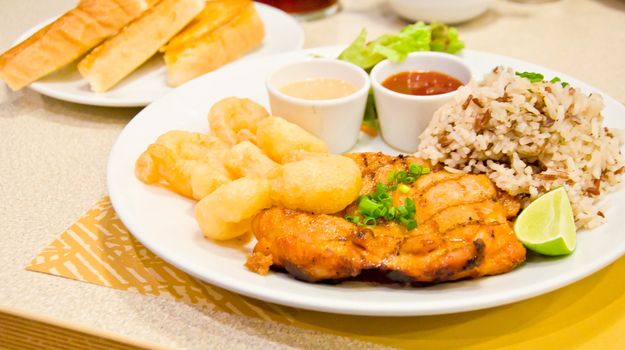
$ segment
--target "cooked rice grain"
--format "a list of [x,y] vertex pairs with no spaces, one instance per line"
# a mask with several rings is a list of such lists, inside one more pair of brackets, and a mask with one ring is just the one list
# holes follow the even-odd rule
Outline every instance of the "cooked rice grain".
[[605,215],[597,208],[601,195],[616,188],[621,182],[620,176],[625,170],[625,163],[615,131],[602,126],[603,99],[597,94],[586,95],[570,86],[563,87],[561,83],[532,83],[527,79],[516,76],[511,68],[497,67],[480,82],[473,81],[460,89],[452,102],[447,104],[437,111],[429,125],[420,137],[421,141],[417,155],[430,160],[435,164],[442,164],[449,172],[476,173],[487,173],[499,188],[513,195],[521,195],[526,205],[542,193],[561,186],[565,187],[571,201],[577,227],[593,228],[605,222]]

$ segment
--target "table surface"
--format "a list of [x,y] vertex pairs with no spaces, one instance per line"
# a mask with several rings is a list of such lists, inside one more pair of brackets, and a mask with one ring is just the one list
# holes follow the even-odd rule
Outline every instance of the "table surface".
[[[23,268],[37,253],[106,193],[105,168],[109,151],[118,134],[140,108],[100,108],[67,103],[40,95],[28,89],[14,93],[0,82],[0,245],[2,249],[0,256],[0,308],[8,307],[171,347],[182,348],[228,347],[247,348],[376,348],[396,344],[384,341],[383,335],[364,341],[330,329],[309,330],[203,309],[164,298],[151,297],[27,271]],[[567,0],[527,3],[494,0],[487,14],[458,27],[467,48],[498,53],[533,62],[571,75],[596,87],[620,101],[625,102],[625,2],[617,0]],[[326,19],[302,24],[306,34],[306,47],[347,43],[366,25],[372,37],[395,30],[406,24],[393,13],[383,0],[344,0],[341,13]],[[19,34],[41,21],[59,14],[75,5],[73,0],[1,0],[0,5],[0,51],[4,51]],[[603,318],[602,330],[585,337],[576,345],[617,347],[615,338],[625,327],[624,289],[620,287],[612,297],[618,299],[619,316]],[[497,347],[502,343],[490,341],[496,334],[483,333],[456,343],[458,348]],[[436,331],[443,336],[442,325],[426,327],[420,322],[412,332],[431,339],[430,346],[436,347]],[[549,344],[549,339],[544,333],[524,342],[537,346]],[[611,268],[622,272],[625,263],[622,259]],[[460,314],[458,321],[472,316]],[[489,317],[489,313],[479,313],[478,317]],[[461,321],[449,327],[463,327]]]

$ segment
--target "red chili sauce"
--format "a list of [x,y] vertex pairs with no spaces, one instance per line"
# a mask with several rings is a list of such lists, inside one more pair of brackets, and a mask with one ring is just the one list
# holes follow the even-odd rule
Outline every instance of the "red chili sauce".
[[382,85],[387,88],[396,92],[406,94],[423,96],[444,94],[457,89],[464,84],[457,79],[444,73],[436,71],[407,71],[398,73],[387,78],[383,81]]

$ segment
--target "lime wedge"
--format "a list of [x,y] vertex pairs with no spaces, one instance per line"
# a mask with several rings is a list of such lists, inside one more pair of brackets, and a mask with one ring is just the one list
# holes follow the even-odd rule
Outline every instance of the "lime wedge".
[[545,255],[564,255],[572,253],[576,245],[576,229],[572,210],[566,190],[561,187],[542,195],[521,212],[514,224],[514,230],[519,240],[529,249]]

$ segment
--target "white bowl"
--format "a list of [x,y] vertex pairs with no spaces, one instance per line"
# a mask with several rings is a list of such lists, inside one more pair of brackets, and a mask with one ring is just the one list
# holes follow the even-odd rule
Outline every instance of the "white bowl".
[[472,74],[467,64],[460,58],[450,54],[435,52],[417,52],[409,54],[402,63],[394,63],[389,60],[385,60],[376,65],[371,72],[371,83],[373,88],[382,137],[387,144],[402,151],[411,153],[417,150],[419,142],[419,136],[426,128],[433,116],[434,112],[444,104],[452,99],[458,90],[438,95],[418,96],[399,93],[384,87],[381,83],[387,78],[398,73],[408,71],[436,71],[444,73],[457,79],[465,85],[471,80]]
[[[332,153],[344,153],[353,147],[357,141],[363,117],[370,85],[369,77],[365,71],[359,67],[350,63],[333,59],[311,58],[281,67],[269,75],[266,82],[272,114],[283,118],[298,125],[324,141]],[[280,91],[282,87],[290,83],[312,78],[331,78],[343,80],[350,83],[357,89],[354,93],[340,98],[324,100],[310,100],[289,96]]]
[[451,24],[467,21],[480,15],[488,9],[491,0],[390,0],[389,3],[392,9],[401,17],[414,21],[422,20],[428,22],[435,21],[439,21]]

